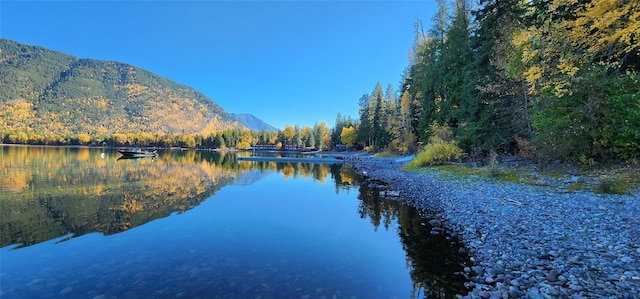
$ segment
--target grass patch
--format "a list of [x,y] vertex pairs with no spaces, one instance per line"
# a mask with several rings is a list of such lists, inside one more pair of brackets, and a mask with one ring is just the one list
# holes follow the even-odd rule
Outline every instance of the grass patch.
[[583,182],[579,182],[573,182],[569,183],[568,188],[567,186],[567,191],[571,192],[580,191],[588,189],[586,184]]
[[502,181],[520,183],[526,183],[530,182],[533,186],[539,178],[531,174],[530,171],[522,170],[501,168],[497,164],[492,166],[491,164],[483,167],[476,167],[465,164],[446,164],[430,166],[421,166],[410,163],[403,168],[410,171],[431,170],[438,171],[443,178],[454,179],[459,179],[473,177],[490,180]]
[[493,178],[502,181],[521,183],[526,181],[518,171],[512,170],[503,170],[496,176],[490,176]]
[[441,172],[440,173],[445,177],[455,179],[460,178],[465,178],[475,176],[482,176],[482,172],[477,168],[464,165],[456,165],[450,164],[448,165],[441,165],[431,167]]
[[615,178],[611,179],[603,179],[599,181],[593,191],[599,194],[617,194],[622,195],[631,193],[631,188],[629,184],[623,179],[619,178]]
[[401,155],[397,152],[389,151],[382,151],[384,152],[379,152],[373,155],[375,157],[392,158],[398,157]]
[[403,169],[411,171],[433,171],[446,179],[458,179],[473,178],[486,180],[510,182],[535,186],[548,187],[559,191],[570,192],[586,191],[601,194],[607,194],[632,195],[640,192],[640,167],[634,166],[609,165],[604,167],[591,168],[590,170],[577,171],[569,169],[553,169],[542,172],[536,169],[533,164],[529,164],[513,167],[501,165],[496,161],[490,161],[484,167],[476,167],[468,164],[450,163],[433,166],[429,165],[423,166],[416,163],[408,163]]

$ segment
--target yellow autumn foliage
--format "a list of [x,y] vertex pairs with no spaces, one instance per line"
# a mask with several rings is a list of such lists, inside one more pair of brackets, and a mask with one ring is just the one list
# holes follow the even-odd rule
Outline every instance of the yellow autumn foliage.
[[[242,127],[235,121],[215,102],[193,89],[133,66],[117,62],[82,59],[61,53],[0,38],[1,81],[3,85],[0,89],[0,132],[31,131],[41,135],[52,134],[64,135],[86,133],[91,135],[134,132],[207,134],[217,130]],[[60,78],[62,72],[66,74],[64,78]]]
[[569,78],[576,77],[582,66],[592,61],[600,59],[614,66],[628,54],[638,55],[640,46],[640,1],[612,0],[594,0],[586,3],[575,0],[553,0],[548,7],[549,15],[557,14],[556,11],[561,11],[572,17],[565,17],[557,22],[549,21],[540,26],[533,26],[517,32],[512,36],[511,41],[514,47],[522,51],[521,62],[527,67],[524,71],[524,75],[532,93],[551,86],[557,94],[563,94],[563,88],[570,83],[551,79],[561,75]]
[[572,33],[576,40],[582,42],[585,48],[592,52],[607,52],[618,56],[640,49],[640,1],[610,0],[594,0],[587,3],[578,10],[576,20],[567,20],[566,24],[573,27]]

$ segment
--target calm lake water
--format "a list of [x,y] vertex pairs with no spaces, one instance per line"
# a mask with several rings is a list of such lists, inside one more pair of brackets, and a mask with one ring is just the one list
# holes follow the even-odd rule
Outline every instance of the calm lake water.
[[398,202],[378,197],[380,188],[361,183],[361,179],[348,166],[294,163],[237,162],[235,154],[198,151],[160,151],[159,158],[121,159],[115,149],[14,146],[0,146],[0,297],[5,298],[345,298],[416,298],[451,297],[465,291],[461,264],[468,263],[468,258],[457,253],[460,246],[443,236],[430,235],[431,227],[418,211]]

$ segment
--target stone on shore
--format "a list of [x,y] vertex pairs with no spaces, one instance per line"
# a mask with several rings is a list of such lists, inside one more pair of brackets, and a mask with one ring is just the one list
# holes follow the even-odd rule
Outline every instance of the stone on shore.
[[[560,192],[550,187],[525,185],[507,182],[493,182],[475,178],[445,178],[436,170],[410,172],[400,169],[400,164],[381,158],[379,162],[357,163],[353,165],[357,172],[367,174],[367,179],[386,182],[399,195],[386,197],[403,201],[425,211],[432,219],[428,224],[445,229],[464,243],[473,265],[465,265],[464,272],[471,275],[469,294],[458,294],[468,298],[599,298],[603,297],[624,298],[637,298],[640,291],[640,200],[638,195],[604,195],[587,192]],[[447,233],[441,229],[435,229],[432,234]]]

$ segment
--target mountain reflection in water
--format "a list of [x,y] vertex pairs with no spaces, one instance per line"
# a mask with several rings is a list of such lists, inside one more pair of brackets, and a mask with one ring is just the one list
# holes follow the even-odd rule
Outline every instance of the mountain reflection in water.
[[[253,162],[237,162],[236,154],[227,152],[189,151],[160,151],[156,159],[147,158],[118,160],[119,155],[115,150],[94,148],[41,147],[25,146],[0,146],[0,245],[5,253],[52,240],[59,242],[96,232],[106,235],[116,234],[177,213],[183,213],[208,200],[215,200],[215,193],[227,185],[248,186],[264,179],[275,172],[286,178],[311,178],[318,183],[335,185],[335,193],[357,192],[358,207],[353,216],[368,220],[375,230],[396,230],[406,256],[405,261],[412,283],[412,298],[454,298],[456,294],[465,293],[463,267],[469,263],[468,257],[458,253],[460,246],[455,239],[430,233],[432,228],[421,212],[398,201],[381,198],[379,195],[384,186],[365,182],[347,166],[297,163]],[[2,289],[3,293],[11,295],[13,290]]]
[[256,177],[255,173],[265,173],[269,171],[278,171],[288,176],[312,176],[321,182],[331,170],[330,165],[290,164],[277,164],[273,162],[249,163],[237,163],[235,154],[226,152],[184,151],[164,151],[156,158],[123,159],[115,150],[105,150],[105,155],[101,155],[101,149],[86,148],[16,146],[2,146],[0,165],[2,173],[0,180],[1,191],[0,196],[0,247],[16,244],[24,247],[71,234],[76,237],[95,232],[107,235],[118,233],[176,212],[181,213],[198,205],[226,185],[238,180],[244,184],[251,184]]

